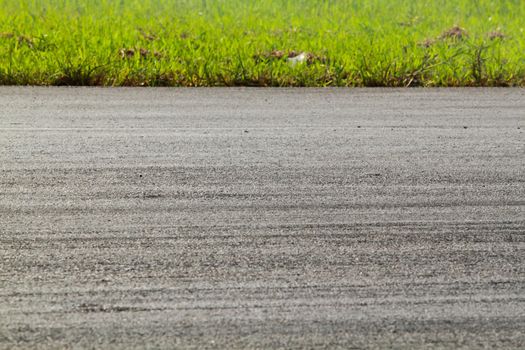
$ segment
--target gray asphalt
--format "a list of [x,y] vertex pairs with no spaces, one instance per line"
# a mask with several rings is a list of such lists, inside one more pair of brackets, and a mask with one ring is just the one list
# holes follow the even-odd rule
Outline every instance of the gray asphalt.
[[56,349],[215,348],[452,348],[523,348],[525,336],[525,90],[515,89],[348,89],[119,89],[0,87],[0,348]]

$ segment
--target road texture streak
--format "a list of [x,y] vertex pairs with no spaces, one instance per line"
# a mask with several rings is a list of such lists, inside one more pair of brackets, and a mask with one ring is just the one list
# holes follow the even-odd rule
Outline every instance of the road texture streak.
[[0,348],[102,348],[106,349],[179,348],[520,348],[525,342],[525,89],[399,89],[118,89],[2,87],[0,97]]

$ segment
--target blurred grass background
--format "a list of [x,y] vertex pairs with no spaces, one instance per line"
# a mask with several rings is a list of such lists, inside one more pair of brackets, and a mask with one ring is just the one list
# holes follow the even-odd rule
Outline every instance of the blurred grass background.
[[[525,0],[412,0],[192,0],[0,0],[0,84],[139,86],[470,86],[525,86]],[[304,61],[294,64],[291,58],[303,53]]]

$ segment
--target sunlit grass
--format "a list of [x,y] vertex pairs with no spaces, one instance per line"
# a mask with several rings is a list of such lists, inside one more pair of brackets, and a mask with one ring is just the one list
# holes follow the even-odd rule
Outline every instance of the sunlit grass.
[[[416,0],[410,1],[394,0],[153,0],[0,0],[0,84],[146,86],[492,86],[525,85],[525,0]],[[302,53],[305,59],[299,63],[289,59]]]

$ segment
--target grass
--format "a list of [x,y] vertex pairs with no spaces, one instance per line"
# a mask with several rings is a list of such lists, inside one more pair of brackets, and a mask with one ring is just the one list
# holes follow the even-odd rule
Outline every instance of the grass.
[[0,0],[0,84],[9,85],[190,86],[525,86],[525,1],[515,0],[231,0]]

